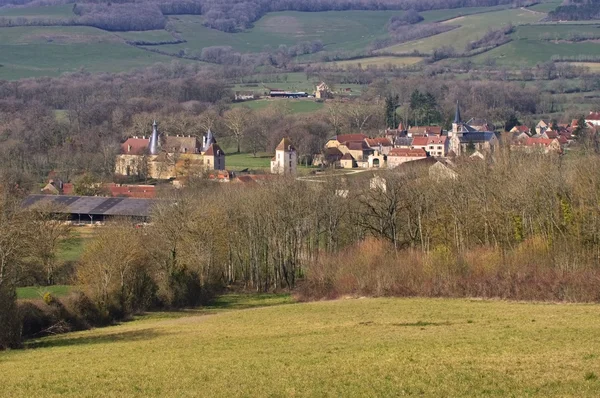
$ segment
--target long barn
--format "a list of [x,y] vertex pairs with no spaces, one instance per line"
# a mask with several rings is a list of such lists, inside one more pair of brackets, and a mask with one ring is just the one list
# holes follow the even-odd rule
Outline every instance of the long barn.
[[155,199],[150,199],[118,197],[72,196],[62,195],[29,195],[23,203],[23,207],[35,207],[46,208],[55,213],[59,214],[70,215],[72,221],[80,223],[89,223],[102,222],[110,218],[122,217],[138,219],[142,221],[148,220],[151,214],[152,208],[158,201]]

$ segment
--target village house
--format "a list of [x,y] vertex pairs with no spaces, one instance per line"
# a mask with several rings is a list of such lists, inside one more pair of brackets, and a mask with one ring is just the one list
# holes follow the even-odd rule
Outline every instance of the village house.
[[322,82],[320,84],[316,86],[315,94],[315,98],[320,99],[328,99],[333,97],[332,93],[329,87],[326,83]]
[[368,138],[365,134],[340,134],[335,136],[334,136],[327,141],[325,145],[326,148],[330,148],[334,147],[337,148],[341,145],[344,145],[351,142],[361,142]]
[[528,136],[531,134],[531,130],[528,126],[524,125],[518,125],[516,126],[515,126],[509,131],[510,133],[519,135],[524,134]]
[[276,146],[275,155],[271,161],[271,165],[270,169],[272,174],[291,175],[295,175],[297,170],[297,153],[289,138],[283,138],[277,147]]
[[585,122],[593,126],[600,126],[600,112],[592,112],[592,111],[587,115],[585,117]]
[[409,128],[407,132],[407,137],[430,136],[440,136],[443,134],[443,130],[441,126],[415,126]]
[[349,169],[354,168],[358,166],[355,160],[350,153],[345,153],[347,154],[344,154],[340,161],[340,164],[342,168]]
[[156,179],[172,179],[179,176],[194,175],[200,175],[210,170],[225,170],[225,154],[216,142],[210,129],[205,136],[202,143],[194,136],[165,136],[159,135],[157,124],[154,120],[152,135],[148,138],[132,137],[126,140],[121,146],[121,154],[117,156],[115,170],[116,175],[130,176],[134,175],[148,177]]
[[386,137],[378,137],[376,138],[366,138],[365,141],[368,147],[374,150],[379,152],[386,156],[393,147],[393,145],[390,139]]
[[447,155],[449,142],[447,136],[431,136],[427,138],[427,145],[426,150],[430,156],[440,157],[444,157]]
[[541,120],[536,124],[535,129],[536,134],[541,134],[551,127],[551,122],[546,120]]
[[422,148],[413,149],[399,148],[395,148],[390,151],[387,157],[387,168],[391,169],[395,168],[404,163],[418,160],[423,159],[428,157],[427,152]]
[[527,152],[541,151],[545,153],[562,153],[562,146],[557,138],[549,139],[551,138],[539,138],[529,137],[523,140],[520,140],[513,144],[512,149],[523,150]]

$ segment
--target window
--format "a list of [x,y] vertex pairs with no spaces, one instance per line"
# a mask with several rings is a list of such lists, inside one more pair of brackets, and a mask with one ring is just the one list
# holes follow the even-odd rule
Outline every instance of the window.
[[442,146],[438,146],[438,150],[442,150]]

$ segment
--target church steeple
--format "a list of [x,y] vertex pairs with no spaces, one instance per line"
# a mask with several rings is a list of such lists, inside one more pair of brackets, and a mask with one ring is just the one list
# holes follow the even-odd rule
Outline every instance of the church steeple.
[[458,134],[461,126],[462,126],[462,122],[461,117],[459,104],[458,99],[456,103],[455,115],[454,120],[452,124],[452,131],[453,135],[454,135]]
[[158,132],[156,120],[154,120],[153,125],[153,129],[148,148],[151,155],[156,155],[159,153],[159,149]]
[[462,122],[460,112],[459,102],[457,99],[456,105],[454,123],[457,124],[461,124]]

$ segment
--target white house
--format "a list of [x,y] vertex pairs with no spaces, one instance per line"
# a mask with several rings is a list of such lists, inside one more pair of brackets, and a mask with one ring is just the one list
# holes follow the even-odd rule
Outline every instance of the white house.
[[276,152],[275,157],[272,158],[271,163],[271,174],[288,174],[295,175],[297,166],[297,154],[296,150],[293,146],[288,138],[283,138],[279,144],[276,148]]

